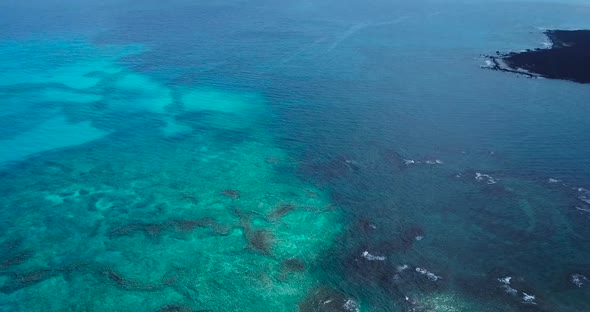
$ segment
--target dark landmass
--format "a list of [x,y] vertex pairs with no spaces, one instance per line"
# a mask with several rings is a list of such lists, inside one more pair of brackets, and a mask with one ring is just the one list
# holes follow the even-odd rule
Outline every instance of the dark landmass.
[[487,56],[492,63],[489,68],[496,70],[521,74],[531,77],[541,77],[545,78],[567,80],[582,83],[590,83],[590,30],[549,30],[544,32],[553,45],[549,48],[543,49],[528,50],[521,52],[512,52],[504,54],[497,51],[495,56]]

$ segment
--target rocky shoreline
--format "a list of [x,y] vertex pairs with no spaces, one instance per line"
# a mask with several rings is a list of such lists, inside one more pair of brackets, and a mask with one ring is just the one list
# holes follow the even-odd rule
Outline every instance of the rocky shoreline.
[[530,77],[539,77],[553,79],[567,80],[580,83],[590,83],[590,30],[547,30],[544,33],[552,43],[549,48],[538,48],[533,50],[527,49],[526,51],[503,53],[497,50],[495,55],[486,55],[487,61],[487,68],[495,70],[519,74]]

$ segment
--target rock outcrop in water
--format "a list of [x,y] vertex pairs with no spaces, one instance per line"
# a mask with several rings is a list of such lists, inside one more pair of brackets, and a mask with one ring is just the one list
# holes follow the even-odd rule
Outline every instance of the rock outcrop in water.
[[488,56],[490,61],[489,68],[496,70],[521,74],[531,77],[540,77],[554,79],[568,80],[580,83],[590,83],[590,30],[549,30],[544,32],[552,44],[550,48],[546,49],[542,49],[528,50],[521,52],[500,53],[499,51],[493,56]]

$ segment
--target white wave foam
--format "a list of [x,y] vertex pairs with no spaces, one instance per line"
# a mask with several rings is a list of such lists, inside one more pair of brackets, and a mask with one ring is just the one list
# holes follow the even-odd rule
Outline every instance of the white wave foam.
[[416,267],[415,271],[425,276],[432,281],[436,281],[440,279],[442,279],[442,277],[438,276],[431,272],[425,269],[418,267]]
[[360,305],[355,301],[351,299],[347,299],[343,306],[344,309],[348,311],[359,312],[360,310]]
[[518,291],[510,286],[508,285],[502,285],[502,287],[505,291],[507,293],[511,295],[516,296],[518,293]]
[[401,272],[400,273],[410,268],[409,267],[409,266],[405,264],[404,265],[398,266],[396,268],[397,272]]
[[497,182],[491,175],[479,173],[480,172],[476,172],[475,176],[475,180],[479,182],[486,181],[486,184],[496,184]]
[[489,59],[486,59],[485,61],[485,65],[480,66],[483,68],[492,68],[496,65]]
[[582,187],[573,188],[576,190],[580,193],[582,194],[578,196],[578,199],[586,203],[586,204],[590,204],[590,190],[586,189]]
[[523,293],[523,303],[536,305],[536,301],[535,303],[536,297],[534,295],[530,295],[524,292]]
[[378,256],[370,254],[368,251],[364,251],[362,254],[363,258],[364,258],[370,261],[382,261],[386,260],[386,257],[384,256]]
[[441,160],[437,159],[431,160],[427,160],[423,162],[410,159],[403,159],[404,164],[407,166],[411,165],[425,163],[423,164],[434,165],[439,165],[445,163]]
[[579,288],[581,288],[585,283],[589,281],[588,278],[583,275],[579,274],[574,274],[571,276],[571,280],[573,284]]
[[404,163],[404,164],[408,166],[409,165],[416,164],[417,162],[413,160],[409,159],[403,159]]
[[502,287],[505,291],[507,293],[514,296],[518,294],[518,291],[510,286],[512,277],[508,276],[506,277],[497,279],[499,282],[503,284]]
[[509,285],[511,285],[512,276],[506,276],[508,277],[498,278],[496,280],[502,284],[501,288],[505,290],[504,291],[510,295],[515,296],[517,296],[519,291]]
[[584,203],[582,206],[576,206],[575,208],[581,211],[590,212],[590,207],[589,207],[585,205],[590,205],[590,190],[587,189],[583,187],[577,187],[571,186],[561,180],[556,179],[552,178],[548,178],[549,183],[561,183],[563,186],[575,191],[579,193],[578,197],[577,198]]
[[[511,286],[511,282],[512,278],[511,276],[509,276],[505,277],[497,278],[497,281],[502,284],[501,287],[504,291],[510,295],[514,296],[518,296],[519,291]],[[533,295],[528,294],[524,292],[522,292],[522,302],[526,304],[529,304],[536,305],[536,297]]]
[[508,276],[509,277],[500,278],[496,279],[500,282],[506,285],[510,285],[512,277]]

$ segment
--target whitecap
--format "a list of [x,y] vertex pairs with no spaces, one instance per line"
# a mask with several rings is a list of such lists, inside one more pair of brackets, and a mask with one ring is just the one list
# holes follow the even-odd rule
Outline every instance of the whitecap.
[[552,178],[549,178],[548,181],[550,183],[556,183],[560,182],[560,180]]
[[408,269],[409,267],[408,265],[404,264],[405,265],[397,266],[396,268],[397,272],[401,272],[400,273]]
[[411,165],[416,163],[416,161],[409,159],[405,159],[403,160],[405,165]]
[[438,281],[436,280],[443,279],[439,276],[438,276],[431,272],[428,272],[426,275],[429,279],[433,281]]
[[415,271],[425,276],[432,281],[436,281],[440,279],[442,279],[442,277],[438,276],[431,272],[423,268],[417,267],[416,267]]
[[386,260],[386,257],[384,256],[378,256],[370,254],[368,251],[364,251],[362,254],[363,258],[364,258],[370,261],[382,261]]
[[514,296],[518,295],[518,290],[510,286],[511,284],[512,277],[510,276],[506,276],[508,277],[497,278],[497,281],[501,283],[502,284],[501,288],[507,293]]
[[360,305],[355,301],[351,299],[347,299],[343,306],[344,309],[348,311],[360,312]]
[[498,182],[491,176],[491,175],[479,173],[480,172],[476,172],[475,176],[475,180],[479,182],[486,181],[487,184],[494,184]]
[[587,281],[588,283],[588,278],[583,275],[579,274],[574,274],[571,276],[571,280],[573,284],[579,288],[581,288]]
[[505,291],[507,293],[511,295],[516,296],[518,293],[518,291],[510,286],[508,285],[502,285],[502,287]]
[[577,187],[573,189],[580,193],[582,194],[578,196],[578,199],[586,203],[586,204],[590,204],[590,190],[587,189],[582,187]]
[[498,277],[498,281],[506,285],[510,285],[512,277],[508,276],[509,277],[499,278]]
[[534,295],[530,295],[524,292],[523,293],[523,302],[527,304],[536,304],[535,299],[536,301],[536,297]]

